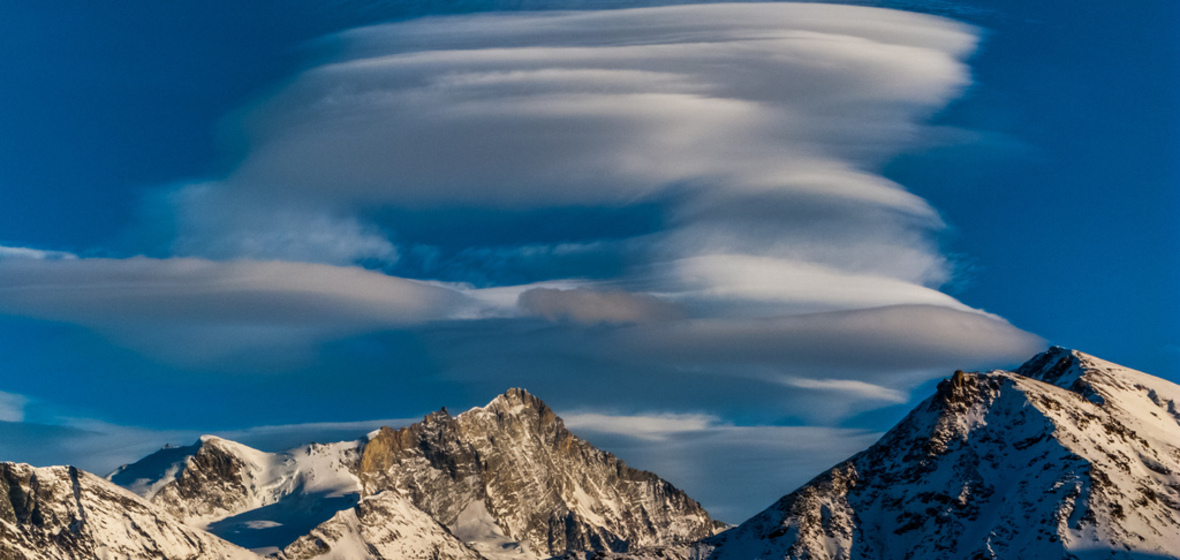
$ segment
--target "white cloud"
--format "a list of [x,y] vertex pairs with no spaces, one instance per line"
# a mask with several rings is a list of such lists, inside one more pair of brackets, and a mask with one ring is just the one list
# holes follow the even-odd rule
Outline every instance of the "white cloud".
[[886,275],[876,275],[842,271],[826,265],[773,257],[715,254],[685,258],[655,265],[648,270],[645,285],[651,285],[667,298],[679,302],[705,316],[767,317],[825,311],[879,307],[906,304],[934,305],[966,311],[971,309],[948,295],[915,282]]
[[[795,394],[853,403],[822,409],[847,412],[896,401],[919,382],[950,368],[1023,359],[1040,349],[1040,339],[938,291],[954,271],[933,237],[946,225],[929,203],[878,174],[882,163],[923,139],[923,121],[971,83],[964,59],[976,47],[976,30],[945,19],[893,11],[831,5],[763,3],[596,11],[489,14],[424,19],[358,29],[330,38],[327,61],[291,78],[270,98],[237,114],[245,149],[227,177],[167,190],[167,226],[176,228],[175,259],[6,260],[0,261],[0,313],[82,324],[135,349],[182,364],[256,369],[258,354],[273,357],[281,367],[314,364],[318,342],[390,329],[412,329],[439,377],[478,378],[500,390],[520,375],[543,383],[567,370],[625,385],[699,377],[703,392],[725,390],[739,378],[763,394],[743,397],[779,413],[771,397],[807,407]],[[353,266],[357,261],[395,268],[430,243],[399,234],[397,220],[429,208],[433,230],[468,233],[471,214],[571,207],[599,212],[640,208],[652,224],[614,238],[596,233],[531,240],[528,224],[513,224],[512,242],[485,242],[469,234],[454,257],[489,269],[518,258],[554,259],[561,252],[608,252],[613,260],[591,279],[549,270],[483,288],[399,278]]]
[[928,305],[899,305],[875,308],[752,319],[701,319],[627,327],[611,334],[611,346],[629,354],[664,362],[719,365],[754,364],[787,366],[796,372],[812,368],[834,374],[842,370],[857,372],[860,378],[885,377],[897,374],[900,367],[909,370],[925,369],[948,363],[958,363],[965,368],[988,360],[1018,362],[1040,351],[1045,343],[1042,339],[1012,326],[1002,319],[981,313]]
[[427,19],[360,29],[339,36],[344,52],[336,61],[304,73],[248,121],[254,148],[226,186],[235,189],[262,189],[317,198],[400,204],[522,206],[625,203],[696,180],[709,192],[802,190],[908,206],[922,202],[863,178],[856,165],[892,154],[918,133],[914,118],[941,106],[969,82],[966,67],[958,60],[973,48],[976,35],[967,27],[928,16],[850,7],[795,4],[692,6],[586,12],[481,15]]
[[332,37],[333,57],[294,78],[271,98],[246,112],[241,123],[248,147],[239,167],[224,180],[188,187],[176,195],[182,253],[216,257],[286,258],[343,264],[367,258],[396,260],[396,250],[383,232],[355,216],[383,208],[521,208],[658,204],[667,218],[666,228],[627,245],[629,267],[621,284],[593,289],[614,294],[533,292],[521,299],[524,313],[585,322],[631,322],[676,302],[698,316],[763,316],[909,304],[967,307],[936,290],[953,272],[931,236],[946,225],[927,202],[874,172],[883,162],[922,139],[921,119],[942,107],[971,82],[964,59],[978,41],[974,28],[932,16],[847,6],[769,3],[689,6],[597,11],[485,14],[423,19],[357,29]]
[[175,255],[227,259],[285,260],[346,265],[366,260],[390,264],[397,261],[398,251],[385,232],[348,214],[299,201],[277,200],[272,196],[261,199],[219,189],[215,182],[182,187],[172,194],[171,200],[176,212],[177,228],[180,234],[173,244]]
[[24,247],[0,246],[0,261],[7,259],[55,260],[68,260],[78,258],[75,254],[61,251],[43,250]]
[[154,259],[139,257],[127,259],[25,260],[0,262],[0,312],[49,320],[69,322],[96,328],[141,350],[181,361],[199,361],[256,350],[297,349],[330,337],[477,314],[479,305],[451,286],[403,279],[359,268],[276,261],[238,261],[220,262],[197,259]]
[[[396,260],[388,234],[357,217],[378,207],[460,207],[527,208],[578,205],[624,206],[657,199],[672,219],[672,230],[657,244],[672,257],[755,252],[903,279],[946,277],[945,264],[925,236],[942,225],[928,203],[872,172],[875,167],[922,137],[921,118],[943,106],[971,81],[963,59],[976,46],[976,31],[961,24],[925,15],[845,6],[769,3],[680,6],[623,10],[489,14],[423,19],[358,29],[334,36],[332,59],[296,77],[274,97],[245,112],[240,124],[248,145],[240,166],[224,179],[185,187],[173,196],[179,254],[212,257],[278,258],[344,264],[363,259]],[[819,227],[767,230],[763,225],[792,223],[801,199],[820,199],[844,208]],[[770,217],[751,230],[749,206],[760,208]]]
[[898,404],[905,403],[908,399],[908,393],[857,380],[849,379],[815,379],[787,376],[778,381],[787,386],[808,389],[826,390],[866,399],[883,401],[889,403]]
[[21,395],[10,393],[0,391],[0,421],[13,422],[19,422],[23,421],[25,413],[25,406],[28,402],[27,398]]
[[701,431],[722,425],[721,420],[716,416],[705,414],[681,414],[671,413],[647,415],[611,415],[587,412],[562,414],[566,427],[575,432],[593,432],[619,435],[653,441],[664,440],[672,434]]

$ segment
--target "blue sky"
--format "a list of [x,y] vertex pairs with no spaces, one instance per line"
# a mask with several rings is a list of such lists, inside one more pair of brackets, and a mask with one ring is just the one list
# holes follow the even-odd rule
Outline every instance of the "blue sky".
[[483,404],[509,386],[526,386],[565,416],[575,432],[686,488],[720,518],[736,522],[870,441],[953,370],[1012,366],[1052,343],[1071,347],[1180,382],[1180,273],[1177,7],[1150,1],[1115,12],[1056,2],[877,3],[926,15],[831,5],[687,6],[620,12],[641,2],[465,2],[459,3],[120,3],[117,7],[44,3],[1,7],[0,195],[0,458],[106,470],[161,445],[213,431],[267,448],[345,437],[445,406],[454,411]]

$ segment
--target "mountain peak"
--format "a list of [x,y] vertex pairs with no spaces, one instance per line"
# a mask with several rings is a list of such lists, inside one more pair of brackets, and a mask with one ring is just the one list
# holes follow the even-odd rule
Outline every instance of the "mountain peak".
[[1058,346],[1054,346],[1035,356],[1016,369],[1015,373],[1034,379],[1066,388],[1075,381],[1077,377],[1085,372],[1083,358],[1089,356],[1077,351]]
[[836,466],[736,528],[704,541],[680,556],[705,560],[747,560],[751,558],[876,559],[931,558],[1076,558],[1080,556],[1111,558],[1172,558],[1180,547],[1180,405],[1180,386],[1070,349],[1054,347],[1030,360],[1016,372],[956,373],[939,384],[936,394],[915,409],[871,447]]
[[465,541],[477,543],[492,558],[506,550],[528,551],[525,557],[547,557],[590,550],[620,550],[659,543],[686,543],[713,534],[713,522],[697,502],[655,475],[627,467],[621,460],[575,437],[545,403],[522,388],[512,388],[491,400],[486,406],[473,408],[454,417],[433,415],[421,422],[396,430],[384,428],[365,445],[358,474],[368,496],[391,490],[406,497]]
[[481,408],[485,410],[510,411],[531,410],[539,412],[549,411],[548,406],[539,398],[522,388],[510,388],[505,392],[497,396],[485,406]]
[[1170,416],[1180,419],[1172,403],[1180,401],[1175,385],[1157,377],[1113,363],[1080,351],[1055,346],[1031,359],[1016,370],[1017,374],[1063,388],[1078,394],[1093,403],[1103,407],[1111,399],[1126,401],[1126,395],[1132,393],[1143,393],[1154,405],[1167,409]]

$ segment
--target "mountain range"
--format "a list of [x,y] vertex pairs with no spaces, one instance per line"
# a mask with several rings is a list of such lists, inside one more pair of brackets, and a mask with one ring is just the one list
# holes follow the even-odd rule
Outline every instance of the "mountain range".
[[511,389],[486,405],[452,416],[445,408],[404,429],[383,428],[352,441],[308,445],[272,454],[209,435],[188,447],[166,447],[103,478],[69,467],[43,467],[0,462],[0,560],[88,558],[335,559],[534,560],[552,557],[651,560],[1038,558],[1180,559],[1180,386],[1076,351],[1053,347],[1014,371],[956,372],[870,448],[836,465],[735,528],[713,520],[697,502],[653,473],[638,470],[570,433],[554,412],[524,389]]

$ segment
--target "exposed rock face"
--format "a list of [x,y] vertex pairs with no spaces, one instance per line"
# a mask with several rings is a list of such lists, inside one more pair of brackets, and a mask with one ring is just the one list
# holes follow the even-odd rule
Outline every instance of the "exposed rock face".
[[208,438],[203,440],[177,476],[151,497],[153,502],[178,518],[196,526],[204,526],[206,521],[221,518],[248,508],[252,498],[249,486],[253,486],[253,470],[248,458],[222,440],[214,438]]
[[364,499],[353,508],[339,512],[328,521],[322,524],[284,549],[279,557],[284,560],[484,560],[481,556],[455,537],[442,525],[404,498],[393,492],[384,492]]
[[636,557],[684,557],[716,559],[791,558],[825,559],[1054,558],[1171,558],[1180,556],[1180,425],[1173,413],[1180,398],[1180,386],[1073,351],[1056,348],[1031,360],[1016,372],[957,373],[873,446],[826,472],[740,526],[689,549],[651,550]]
[[[367,494],[389,489],[407,496],[416,505],[450,527],[491,525],[539,557],[592,549],[624,551],[633,547],[691,542],[712,534],[716,526],[699,504],[654,474],[630,468],[615,456],[597,449],[569,433],[560,419],[540,400],[521,389],[512,389],[485,406],[452,417],[444,410],[428,416],[423,422],[398,430],[384,429],[367,444],[361,461],[360,478]],[[463,535],[464,540],[478,539],[480,535]]]
[[207,533],[189,527],[138,497],[108,481],[72,467],[54,467],[36,468],[24,464],[0,463],[0,560],[115,559],[258,560],[258,556]]

